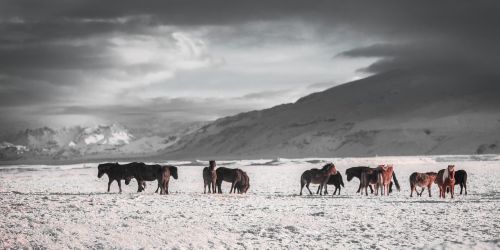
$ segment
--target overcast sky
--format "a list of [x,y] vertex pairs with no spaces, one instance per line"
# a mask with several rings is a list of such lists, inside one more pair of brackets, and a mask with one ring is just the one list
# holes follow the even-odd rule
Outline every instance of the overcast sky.
[[138,127],[144,121],[187,121],[210,120],[244,111],[265,108],[282,103],[293,102],[303,95],[373,74],[400,68],[415,70],[428,74],[499,74],[500,57],[500,5],[498,1],[298,1],[291,0],[267,1],[137,1],[127,0],[105,1],[86,1],[48,0],[40,1],[0,0],[0,125],[3,130],[22,129],[26,127],[86,125],[116,122]]

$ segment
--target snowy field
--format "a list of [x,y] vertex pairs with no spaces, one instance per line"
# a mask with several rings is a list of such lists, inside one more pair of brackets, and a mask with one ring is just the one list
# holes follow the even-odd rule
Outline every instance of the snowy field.
[[[289,160],[291,159],[227,162],[218,162],[218,166],[237,167],[247,171],[251,185],[247,195],[228,194],[230,185],[225,182],[222,195],[203,195],[202,169],[206,162],[175,162],[179,167],[179,179],[171,181],[169,196],[161,196],[154,193],[157,184],[149,181],[145,193],[136,193],[137,185],[135,181],[126,187],[122,181],[123,193],[119,195],[117,184],[113,183],[110,193],[106,193],[107,177],[97,178],[97,164],[84,164],[60,166],[0,166],[0,249],[25,247],[54,249],[75,248],[123,248],[130,249],[145,248],[192,249],[209,248],[224,249],[245,248],[274,249],[279,248],[350,249],[354,248],[395,249],[500,249],[500,191],[498,185],[500,177],[500,156],[477,157],[471,156],[435,156],[431,157],[395,157]],[[450,163],[456,164],[456,169],[465,169],[469,175],[468,196],[458,195],[453,199],[438,199],[437,186],[433,186],[433,197],[409,197],[410,192],[408,178],[412,172],[438,171]],[[388,197],[362,196],[356,193],[359,181],[346,182],[344,173],[346,168],[361,165],[373,165],[393,162],[402,190]],[[345,187],[340,196],[298,196],[300,175],[305,170],[323,165],[324,161],[333,161],[344,177]]]

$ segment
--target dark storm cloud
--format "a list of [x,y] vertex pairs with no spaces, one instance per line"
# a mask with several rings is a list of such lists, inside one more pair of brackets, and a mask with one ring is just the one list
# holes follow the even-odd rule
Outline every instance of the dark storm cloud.
[[[114,45],[109,40],[116,36],[159,36],[154,29],[163,26],[179,26],[187,28],[208,27],[207,36],[222,46],[233,46],[244,51],[249,46],[258,47],[270,40],[277,44],[305,40],[295,32],[296,24],[302,24],[301,30],[311,30],[307,39],[331,43],[338,41],[355,44],[359,42],[368,46],[350,48],[336,56],[348,58],[371,57],[379,59],[362,70],[375,73],[401,68],[420,71],[424,73],[467,74],[498,74],[500,34],[498,27],[500,23],[500,3],[496,1],[306,1],[290,0],[268,1],[195,1],[187,0],[165,1],[141,1],[123,0],[101,1],[75,1],[57,0],[35,1],[13,0],[0,2],[0,104],[4,107],[27,106],[40,104],[47,105],[40,113],[83,114],[99,115],[114,114],[147,114],[180,112],[188,115],[196,110],[217,115],[229,114],[224,108],[207,99],[198,103],[170,97],[159,102],[149,101],[132,106],[123,104],[96,106],[65,104],[65,96],[72,101],[82,88],[100,77],[115,80],[117,74],[108,74],[109,70],[125,71],[130,74],[146,75],[150,69],[161,70],[160,66],[150,62],[132,66],[124,64],[109,51]],[[250,100],[275,97],[279,92],[265,90],[260,93],[248,94],[239,100]],[[259,23],[263,25],[249,28],[250,23]],[[229,28],[224,32],[210,27]],[[291,24],[291,29],[275,23]],[[50,110],[50,105],[60,108]],[[235,110],[245,109],[238,106]],[[123,89],[123,92],[135,90]]]

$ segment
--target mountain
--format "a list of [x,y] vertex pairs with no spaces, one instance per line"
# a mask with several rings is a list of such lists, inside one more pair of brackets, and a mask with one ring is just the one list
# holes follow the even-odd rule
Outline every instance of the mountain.
[[287,157],[314,157],[402,155],[500,153],[500,78],[496,76],[477,75],[459,76],[428,75],[402,70],[398,70],[376,75],[334,87],[324,91],[305,96],[294,103],[281,105],[268,109],[244,113],[219,119],[184,137],[160,155],[165,158],[190,158],[194,157],[217,158],[264,158]]
[[199,123],[194,123],[177,129],[172,130],[171,133],[146,134],[139,131],[135,135],[128,129],[120,124],[102,125],[98,125],[90,127],[85,127],[77,126],[68,128],[54,129],[46,127],[21,131],[13,135],[7,135],[0,144],[0,160],[5,161],[64,160],[81,160],[111,158],[140,157],[157,153],[176,143],[180,137],[200,127]]

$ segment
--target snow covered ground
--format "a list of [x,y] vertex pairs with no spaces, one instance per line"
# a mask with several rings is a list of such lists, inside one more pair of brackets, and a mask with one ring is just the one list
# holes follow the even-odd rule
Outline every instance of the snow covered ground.
[[[390,157],[323,159],[291,159],[225,162],[219,162],[217,166],[238,167],[248,172],[251,185],[247,195],[228,194],[229,183],[223,185],[225,193],[221,195],[203,195],[202,167],[206,162],[175,162],[179,167],[179,179],[171,182],[170,195],[164,197],[154,193],[156,183],[149,182],[145,193],[136,194],[137,185],[134,181],[128,186],[123,185],[124,193],[118,194],[117,184],[113,183],[111,193],[106,193],[107,177],[97,178],[96,164],[86,164],[59,166],[0,166],[0,248],[39,247],[54,249],[73,248],[193,248],[271,248],[326,248],[341,249],[363,248],[483,249],[500,249],[500,190],[498,186],[500,175],[500,156],[444,156],[416,157]],[[465,169],[469,174],[468,196],[457,195],[455,199],[438,199],[437,186],[433,187],[433,197],[409,197],[408,176],[415,171],[422,172],[444,168],[449,163],[455,163],[457,169]],[[357,179],[351,182],[345,180],[345,169],[353,166],[382,164],[393,162],[402,190],[388,197],[362,196],[355,193],[359,183]],[[340,196],[298,196],[300,175],[306,169],[323,166],[324,161],[333,161],[343,175],[346,185]]]

